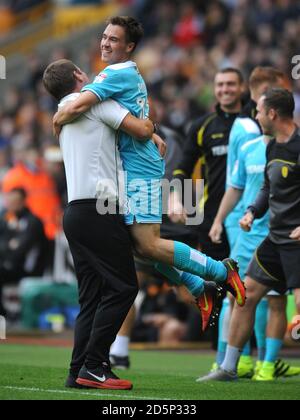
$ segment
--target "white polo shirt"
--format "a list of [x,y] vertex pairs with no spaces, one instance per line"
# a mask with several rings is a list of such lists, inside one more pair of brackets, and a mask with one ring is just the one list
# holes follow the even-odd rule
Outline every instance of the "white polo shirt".
[[[94,106],[87,112],[71,123],[64,126],[61,132],[59,139],[64,161],[66,173],[69,202],[76,200],[98,198],[114,202],[117,200],[122,201],[123,197],[120,197],[120,184],[124,185],[124,178],[122,164],[118,149],[118,129],[129,111],[122,107],[116,102],[112,100],[108,100]],[[66,102],[74,100],[81,94],[73,93],[63,98],[59,104],[59,108],[64,106]]]

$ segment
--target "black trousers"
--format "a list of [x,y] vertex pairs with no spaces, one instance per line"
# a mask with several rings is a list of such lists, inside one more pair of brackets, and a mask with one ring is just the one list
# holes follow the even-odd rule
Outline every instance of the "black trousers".
[[79,294],[80,312],[76,321],[74,346],[70,370],[72,376],[77,377],[79,371],[84,364],[90,369],[96,368],[103,362],[108,362],[110,347],[114,340],[134,301],[138,291],[138,286],[132,253],[130,236],[121,215],[99,215],[96,210],[96,200],[81,200],[70,203],[66,209],[64,216],[64,230],[69,243],[74,262],[79,288]]
[[11,270],[7,270],[6,268],[2,267],[0,267],[0,315],[5,316],[6,312],[3,305],[3,296],[2,298],[3,291],[3,287],[4,285],[13,284],[18,284],[22,278],[26,277],[27,273],[21,268],[15,267]]

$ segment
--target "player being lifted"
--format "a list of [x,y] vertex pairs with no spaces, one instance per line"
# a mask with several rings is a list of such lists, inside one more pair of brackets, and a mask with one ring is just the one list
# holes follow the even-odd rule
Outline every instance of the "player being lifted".
[[[141,143],[121,131],[119,147],[124,169],[127,175],[127,186],[126,190],[128,202],[132,202],[136,195],[140,200],[139,206],[133,206],[125,216],[125,222],[130,228],[137,252],[144,257],[160,262],[156,267],[161,272],[175,285],[185,285],[195,298],[202,315],[203,329],[207,327],[215,313],[214,307],[223,288],[206,283],[203,279],[209,280],[221,285],[233,294],[240,306],[245,305],[245,288],[238,274],[237,264],[232,260],[216,261],[182,243],[160,239],[160,225],[162,221],[162,211],[161,180],[164,174],[164,161],[152,140]],[[69,123],[100,101],[104,101],[110,98],[114,99],[130,111],[134,116],[147,118],[149,110],[146,85],[135,64],[130,58],[143,35],[143,30],[141,26],[133,17],[115,17],[110,20],[102,36],[101,45],[102,60],[110,65],[97,76],[94,82],[84,87],[79,99],[67,105],[54,116],[54,128],[58,133],[62,125]],[[151,202],[151,211],[147,208]]]

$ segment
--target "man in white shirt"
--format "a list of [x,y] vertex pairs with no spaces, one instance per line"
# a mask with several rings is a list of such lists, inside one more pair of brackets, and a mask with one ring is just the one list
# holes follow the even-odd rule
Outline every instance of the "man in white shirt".
[[[122,216],[118,210],[121,201],[122,165],[117,146],[117,130],[121,129],[141,140],[150,138],[153,133],[153,123],[149,120],[140,120],[130,115],[128,111],[112,100],[94,106],[74,122],[64,126],[59,138],[65,165],[68,189],[68,206],[64,215],[64,230],[70,246],[78,279],[80,311],[75,328],[75,341],[69,375],[66,383],[67,387],[85,387],[123,390],[132,388],[132,382],[125,380],[120,380],[111,370],[109,362],[109,349],[127,314],[135,299],[138,289],[130,238]],[[82,88],[89,80],[85,74],[69,60],[60,60],[49,65],[44,73],[43,81],[46,88],[60,103],[60,108],[67,102],[75,99]],[[96,208],[100,201],[104,206],[115,205],[117,210],[113,215],[111,211],[100,215]]]

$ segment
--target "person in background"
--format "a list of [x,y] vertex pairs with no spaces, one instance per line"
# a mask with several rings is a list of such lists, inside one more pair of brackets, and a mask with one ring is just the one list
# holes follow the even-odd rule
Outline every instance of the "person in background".
[[52,242],[55,238],[57,233],[61,231],[61,220],[62,212],[60,200],[53,179],[46,171],[38,149],[33,146],[27,146],[20,152],[18,161],[13,168],[9,170],[3,180],[2,188],[5,194],[15,188],[23,188],[27,194],[27,199],[26,204],[30,210],[36,217],[40,218],[43,223],[46,236]]
[[24,189],[20,188],[15,188],[5,195],[5,209],[0,216],[0,311],[0,315],[5,315],[2,299],[2,289],[4,284],[17,283],[24,277],[41,276],[45,269],[45,262],[47,243],[42,223],[36,216],[34,216],[26,206],[26,193]]

